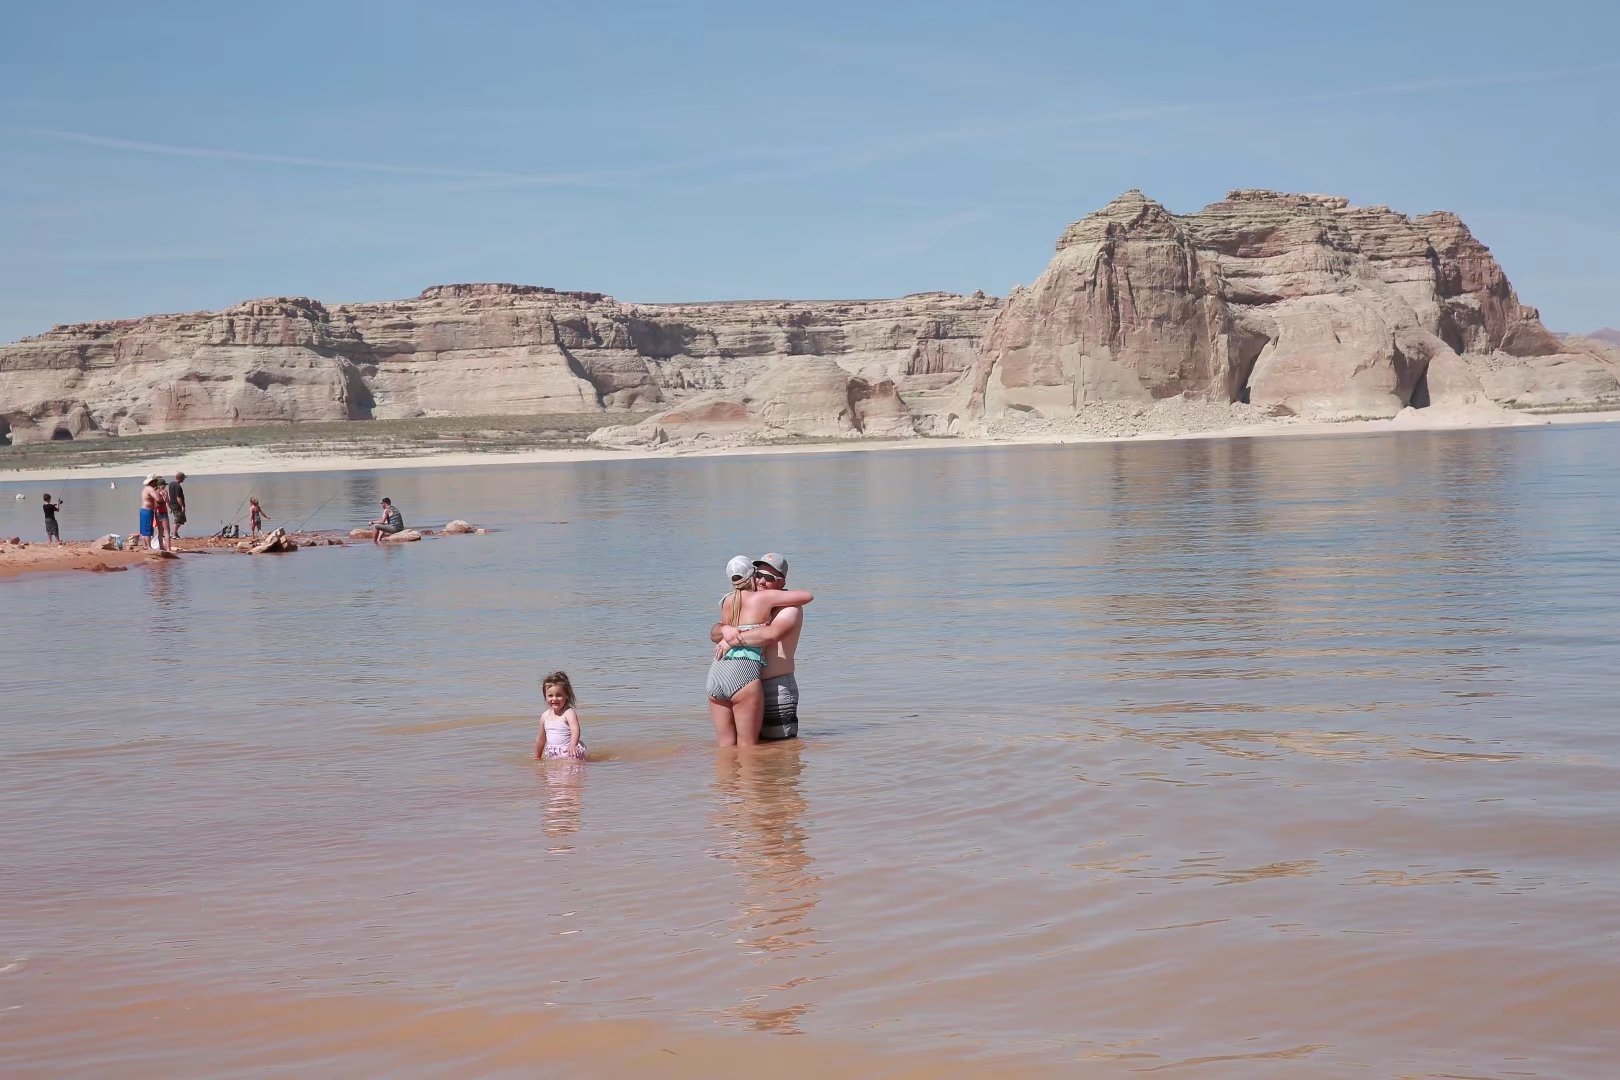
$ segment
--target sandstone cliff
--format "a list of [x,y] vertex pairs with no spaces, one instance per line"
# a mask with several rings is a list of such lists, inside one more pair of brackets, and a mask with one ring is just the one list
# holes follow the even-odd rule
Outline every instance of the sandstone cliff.
[[[1519,299],[1497,261],[1456,216],[1442,211],[1410,219],[1383,207],[1353,207],[1339,197],[1237,190],[1195,214],[1179,215],[1132,191],[1066,229],[1044,274],[1006,300],[928,292],[896,300],[630,305],[600,294],[501,284],[435,286],[412,300],[327,306],[306,298],[259,299],[222,311],[67,326],[0,348],[0,434],[22,441],[286,422],[446,415],[601,414],[607,443],[651,443],[690,438],[960,434],[1007,416],[1061,421],[1101,402],[1135,409],[1170,399],[1248,404],[1274,415],[1385,418],[1409,406],[1552,409],[1620,406],[1620,353],[1598,338],[1555,338]],[[636,427],[611,428],[614,413],[657,413]]]
[[1072,415],[1088,402],[1186,397],[1251,402],[1274,413],[1323,417],[1388,417],[1407,406],[1496,404],[1517,407],[1605,404],[1620,397],[1614,356],[1565,346],[1543,327],[1535,310],[1521,304],[1497,262],[1456,216],[1442,211],[1409,219],[1384,207],[1353,207],[1339,197],[1238,190],[1194,215],[1177,216],[1133,190],[1064,231],[1053,260],[1033,286],[1015,291],[991,327],[962,400],[962,415],[984,418],[1014,407],[1047,415]]
[[411,301],[329,306],[302,297],[252,301],[224,311],[67,326],[0,348],[0,418],[16,442],[285,422],[447,415],[517,415],[570,412],[642,411],[716,395],[760,394],[751,426],[786,434],[913,433],[897,387],[926,403],[961,377],[977,356],[979,338],[1000,305],[995,298],[935,293],[877,301],[623,305],[601,294],[499,284],[433,286]]

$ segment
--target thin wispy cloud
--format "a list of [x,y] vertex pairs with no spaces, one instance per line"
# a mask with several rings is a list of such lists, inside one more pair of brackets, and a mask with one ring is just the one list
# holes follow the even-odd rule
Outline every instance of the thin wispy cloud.
[[451,186],[462,190],[533,186],[608,188],[637,187],[656,177],[675,178],[670,190],[688,192],[771,183],[797,176],[859,171],[952,146],[1035,131],[1093,127],[1158,120],[1212,111],[1248,111],[1369,98],[1548,82],[1620,70],[1619,63],[1476,76],[1449,76],[1295,95],[1159,103],[1078,113],[1050,110],[1014,117],[995,117],[935,130],[893,134],[877,139],[809,146],[740,148],[699,159],[584,172],[532,172],[366,161],[143,141],[54,128],[25,128],[23,134],[117,151],[174,157],[428,178],[459,182]]
[[528,173],[334,159],[138,141],[59,129],[23,128],[25,134],[108,149],[162,156],[283,165],[310,168],[520,184],[568,186],[606,185],[613,182],[639,178],[684,167],[681,163],[629,169],[573,173]]
[[1620,70],[1618,63],[1477,76],[1456,76],[1356,87],[1306,94],[1157,103],[1079,113],[1049,110],[1017,117],[995,117],[940,129],[835,146],[755,151],[756,160],[769,161],[781,167],[756,168],[687,186],[682,190],[704,190],[716,187],[745,186],[773,182],[786,177],[856,171],[926,154],[948,146],[1005,138],[1013,134],[1094,127],[1159,120],[1212,112],[1256,111],[1370,98],[1551,82]]

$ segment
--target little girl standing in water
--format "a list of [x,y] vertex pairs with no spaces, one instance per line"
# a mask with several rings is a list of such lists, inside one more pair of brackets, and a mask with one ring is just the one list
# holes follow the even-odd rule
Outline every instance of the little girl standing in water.
[[568,676],[563,671],[555,671],[542,680],[543,691],[549,707],[542,717],[535,753],[537,759],[564,759],[585,760],[586,749],[582,741],[579,719],[575,711],[576,697]]

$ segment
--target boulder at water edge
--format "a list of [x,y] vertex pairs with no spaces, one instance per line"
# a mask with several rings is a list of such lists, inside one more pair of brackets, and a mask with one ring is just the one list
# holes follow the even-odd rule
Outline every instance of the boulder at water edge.
[[474,532],[473,527],[467,522],[461,519],[457,519],[450,522],[444,527],[443,532],[447,534],[468,534]]

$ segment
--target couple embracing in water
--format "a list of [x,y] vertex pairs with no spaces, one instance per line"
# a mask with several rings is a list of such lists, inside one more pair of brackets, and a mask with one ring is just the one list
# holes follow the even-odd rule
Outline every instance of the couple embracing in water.
[[777,553],[768,553],[755,560],[736,555],[726,566],[733,590],[721,600],[722,618],[710,631],[716,649],[705,687],[719,746],[747,745],[796,737],[798,692],[793,661],[803,623],[803,606],[814,598],[810,592],[786,589],[788,561]]

